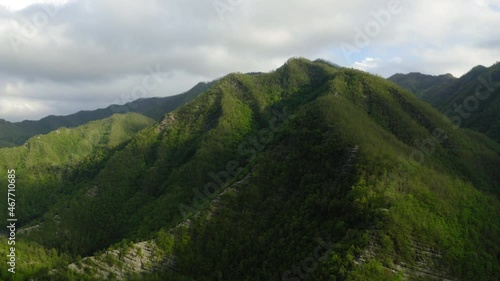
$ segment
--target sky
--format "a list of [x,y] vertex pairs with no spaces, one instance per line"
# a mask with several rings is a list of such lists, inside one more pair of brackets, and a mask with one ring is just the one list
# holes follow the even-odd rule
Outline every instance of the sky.
[[48,115],[63,115],[129,102],[138,98],[175,95],[186,91],[200,81],[211,81],[232,72],[273,71],[292,57],[322,58],[343,66],[356,68],[385,77],[398,73],[419,72],[436,75],[450,73],[458,78],[476,65],[490,66],[500,59],[500,0],[353,0],[345,1],[323,0],[300,0],[290,1],[266,0],[135,0],[0,0],[0,118],[11,121],[36,120]]

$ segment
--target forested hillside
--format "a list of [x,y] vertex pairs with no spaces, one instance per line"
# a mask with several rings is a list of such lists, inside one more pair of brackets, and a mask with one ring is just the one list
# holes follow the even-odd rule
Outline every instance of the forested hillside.
[[81,111],[77,113],[65,116],[49,116],[37,121],[25,121],[13,123],[0,119],[0,148],[5,147],[12,147],[21,145],[31,137],[40,134],[45,134],[62,127],[70,128],[79,126],[92,121],[107,118],[114,114],[121,113],[136,112],[144,115],[156,120],[161,119],[164,114],[173,110],[191,100],[202,92],[209,88],[214,82],[208,83],[201,82],[185,93],[178,95],[159,98],[145,98],[141,99],[121,105],[112,105],[106,108],[89,111]]
[[433,76],[416,73],[392,75],[389,80],[412,92],[418,97],[434,106],[446,115],[455,125],[472,129],[485,134],[500,143],[500,63],[497,63],[490,67],[477,66],[458,79],[454,78],[449,75]]
[[[292,59],[272,73],[229,74],[187,104],[165,115],[161,121],[151,125],[151,120],[137,114],[121,115],[74,129],[80,131],[81,137],[63,137],[66,129],[44,136],[55,140],[41,145],[36,137],[27,142],[27,146],[0,150],[2,170],[14,166],[19,180],[19,223],[25,230],[18,234],[19,248],[18,275],[1,275],[4,280],[113,280],[353,280],[498,280],[500,276],[500,173],[500,144],[477,132],[456,127],[438,111],[392,82],[360,71],[343,68],[322,60]],[[98,128],[123,120],[107,130],[91,130],[89,126]],[[133,258],[148,258],[132,268]]]
[[410,73],[406,74],[395,74],[387,79],[410,91],[423,100],[433,105],[440,105],[444,102],[449,99],[456,89],[456,83],[457,79],[450,74],[435,76],[418,73]]

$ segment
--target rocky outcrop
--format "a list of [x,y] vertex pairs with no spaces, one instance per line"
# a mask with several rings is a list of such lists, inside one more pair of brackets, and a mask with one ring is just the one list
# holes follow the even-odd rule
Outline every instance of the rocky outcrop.
[[130,276],[145,273],[152,272],[156,270],[175,269],[175,257],[169,257],[165,256],[159,251],[155,241],[151,240],[128,245],[120,248],[107,251],[99,255],[83,258],[81,261],[68,265],[69,269],[77,273],[89,275],[95,279],[108,280],[122,280],[126,279]]
[[22,228],[17,231],[17,234],[20,234],[27,235],[34,231],[39,229],[42,225],[43,224],[39,224],[28,227]]
[[349,155],[349,156],[346,163],[343,165],[342,170],[342,174],[343,174],[347,173],[355,162],[356,160],[359,147],[359,145],[356,145],[350,150]]
[[161,133],[170,127],[176,121],[174,113],[168,113],[165,117],[160,123],[157,129],[157,133]]
[[[440,261],[442,258],[442,253],[437,249],[432,247],[421,241],[412,238],[410,241],[411,248],[415,255],[415,263],[410,264],[403,262],[401,258],[397,253],[393,252],[389,254],[394,264],[386,264],[383,266],[394,273],[399,272],[403,273],[404,280],[414,280],[414,278],[425,278],[425,280],[454,281],[458,281],[458,279],[453,276],[452,273],[440,266]],[[359,265],[367,262],[371,259],[377,258],[378,250],[380,246],[376,232],[372,232],[370,241],[362,254],[356,259],[355,263]]]
[[[137,275],[154,272],[156,270],[175,270],[175,256],[167,255],[159,248],[154,240],[149,240],[112,249],[98,255],[84,258],[81,261],[68,265],[68,269],[80,274],[89,275],[94,279],[105,280],[124,280],[133,275]],[[237,192],[242,188],[247,186],[252,176],[251,171],[240,180],[224,189],[221,193],[210,202],[210,208],[199,211],[190,218],[183,221],[173,228],[169,230],[169,234],[173,234],[180,228],[189,228],[192,221],[203,215],[212,216],[217,209],[223,207],[221,197],[228,192]]]

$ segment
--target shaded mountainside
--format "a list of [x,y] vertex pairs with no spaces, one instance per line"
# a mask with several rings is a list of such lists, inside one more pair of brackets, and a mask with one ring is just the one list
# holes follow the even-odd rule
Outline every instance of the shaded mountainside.
[[147,98],[141,99],[122,105],[113,105],[103,109],[99,109],[91,111],[81,111],[77,113],[65,116],[49,116],[37,121],[25,121],[13,123],[0,119],[0,147],[11,147],[21,145],[32,136],[40,134],[45,134],[62,127],[70,128],[79,126],[92,121],[106,118],[114,114],[119,113],[136,112],[157,120],[161,118],[164,114],[173,110],[191,100],[202,92],[209,88],[214,82],[208,83],[201,82],[185,93],[178,95],[160,98]]
[[450,74],[436,76],[423,74],[416,72],[418,73],[396,74],[388,78],[388,80],[393,82],[408,90],[421,99],[433,105],[438,105],[449,99],[456,89],[455,87],[455,83],[457,79]]
[[397,74],[387,79],[412,92],[421,99],[428,102],[445,114],[453,122],[457,125],[475,130],[485,134],[500,143],[500,62],[496,64],[488,68],[481,66],[476,67],[458,79],[452,78],[447,75],[435,76],[425,75],[412,73],[408,74]]
[[[125,279],[134,280],[319,280],[498,280],[500,243],[500,175],[496,172],[500,162],[500,145],[479,133],[454,127],[437,110],[390,82],[357,70],[344,69],[320,60],[292,59],[272,73],[231,74],[221,79],[206,91],[182,107],[167,114],[162,121],[139,132],[123,145],[101,150],[76,167],[74,161],[58,162],[51,166],[53,176],[45,181],[44,191],[61,187],[51,198],[53,203],[34,215],[19,214],[23,227],[37,226],[17,235],[22,245],[16,278],[67,280]],[[17,192],[26,194],[41,188],[27,178]],[[33,172],[19,169],[20,179]],[[2,273],[1,278],[9,280],[13,277]],[[12,149],[4,149],[0,154],[8,154]],[[15,166],[16,159],[8,159]]]

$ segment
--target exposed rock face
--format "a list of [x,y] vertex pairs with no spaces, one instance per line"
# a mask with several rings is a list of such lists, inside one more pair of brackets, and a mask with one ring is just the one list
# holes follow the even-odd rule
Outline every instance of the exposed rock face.
[[157,133],[161,133],[164,131],[174,123],[176,119],[174,113],[168,113],[166,116],[160,123],[157,130]]
[[23,234],[27,235],[31,233],[31,232],[36,230],[40,228],[42,225],[43,224],[38,224],[33,226],[32,226],[19,229],[17,232],[17,234]]
[[343,165],[341,174],[344,174],[348,173],[352,166],[355,162],[356,160],[359,147],[359,145],[356,145],[350,150],[349,155],[349,156],[345,164]]
[[96,256],[86,257],[79,262],[70,264],[68,268],[78,273],[86,273],[98,279],[109,280],[123,280],[132,275],[150,272],[160,269],[175,268],[175,258],[164,256],[158,253],[156,243],[153,240],[136,243],[123,248],[108,251],[100,255]]
[[[397,253],[391,253],[390,255],[395,264],[391,265],[384,265],[384,267],[393,272],[400,272],[403,274],[404,280],[414,280],[409,277],[425,278],[424,280],[454,281],[458,281],[449,271],[439,266],[442,255],[438,249],[431,247],[422,242],[415,239],[411,239],[411,247],[415,254],[416,258],[416,263],[411,265],[402,262]],[[376,258],[378,249],[380,245],[377,241],[377,236],[374,231],[371,236],[371,240],[365,250],[357,259],[355,263],[359,265],[367,262],[371,259]]]
[[86,193],[86,196],[93,198],[95,198],[98,194],[99,189],[97,185],[94,185],[93,187],[89,189]]
[[[156,270],[175,270],[175,256],[167,255],[159,248],[154,240],[149,240],[121,247],[117,249],[107,251],[99,255],[84,258],[79,262],[68,265],[69,269],[78,273],[89,275],[96,279],[103,280],[125,280],[130,276],[153,272]],[[252,176],[252,171],[240,180],[227,187],[216,197],[212,200],[208,209],[199,211],[193,215],[192,219],[186,219],[173,228],[168,231],[173,234],[180,228],[189,228],[192,221],[205,214],[209,217],[215,214],[217,209],[223,207],[221,197],[228,192],[237,192],[248,185]]]

